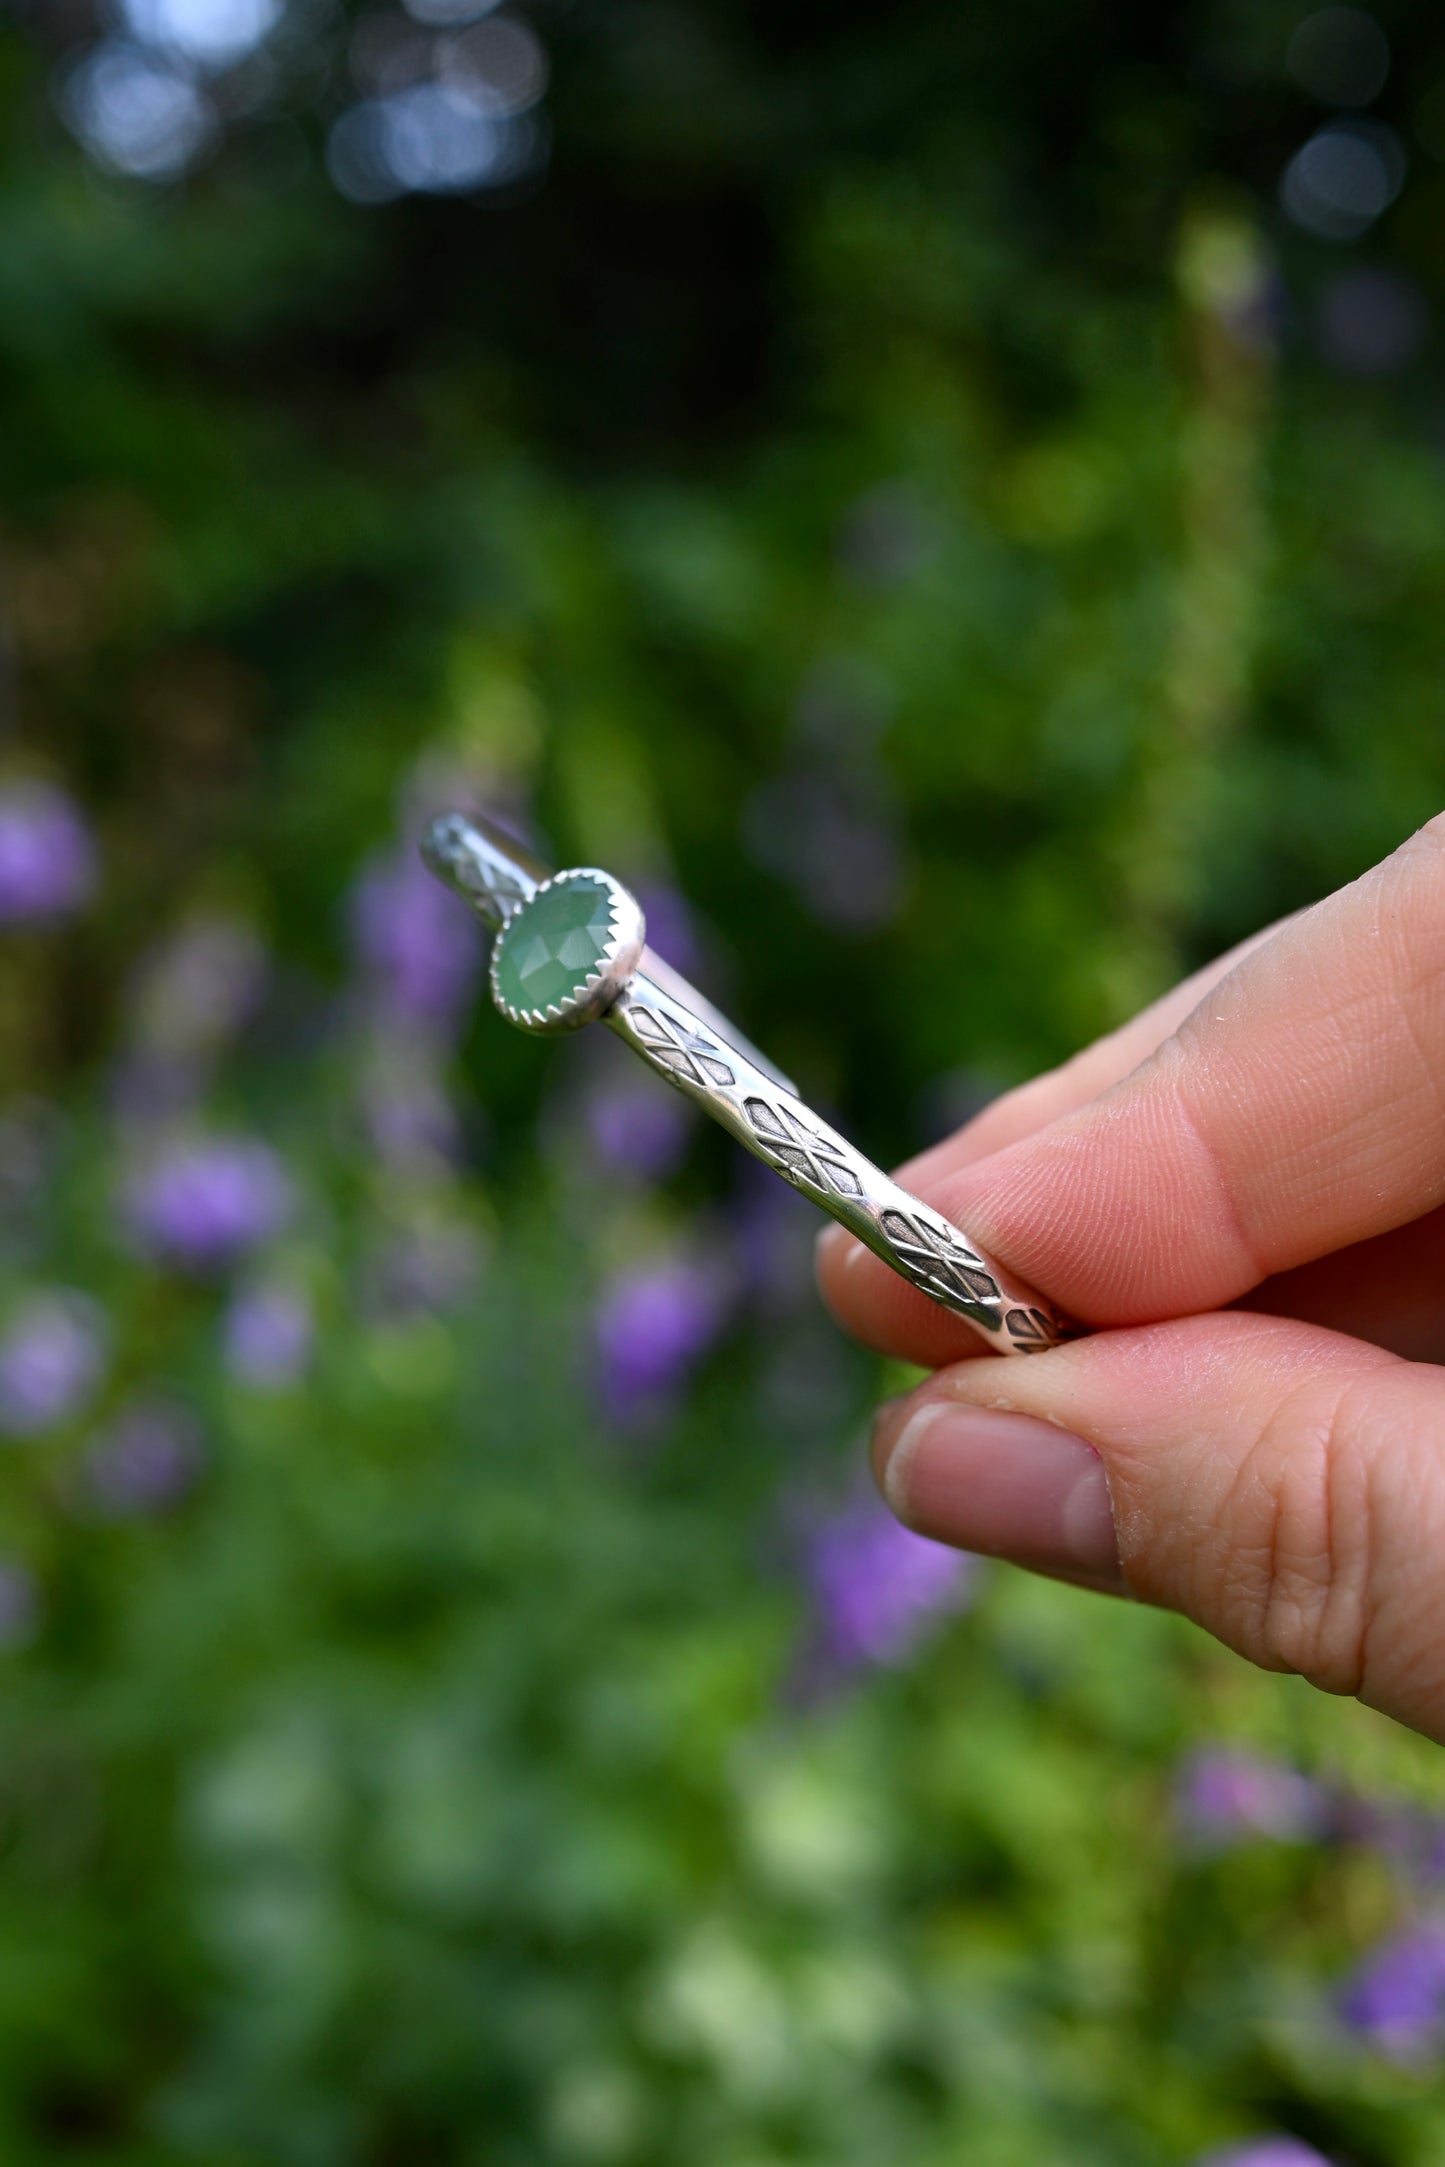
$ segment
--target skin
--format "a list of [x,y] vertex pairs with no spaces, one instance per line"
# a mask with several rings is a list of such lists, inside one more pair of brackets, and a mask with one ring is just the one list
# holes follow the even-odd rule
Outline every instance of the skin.
[[1184,1612],[1251,1660],[1359,1698],[1445,1743],[1445,814],[1357,882],[1236,950],[1063,1067],[1009,1094],[898,1177],[1086,1325],[1093,1336],[1027,1359],[1000,1358],[836,1227],[819,1241],[819,1285],[839,1321],[870,1345],[934,1370],[926,1384],[879,1413],[873,1460],[890,1505],[924,1534]]

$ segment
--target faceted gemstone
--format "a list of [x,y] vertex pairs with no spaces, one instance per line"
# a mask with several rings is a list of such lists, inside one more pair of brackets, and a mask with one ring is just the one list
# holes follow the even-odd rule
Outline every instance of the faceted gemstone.
[[613,911],[611,892],[603,881],[586,878],[564,882],[539,894],[515,915],[498,941],[495,964],[496,985],[501,998],[516,1010],[545,1011],[550,1005],[560,1007],[583,991],[604,960],[611,946]]

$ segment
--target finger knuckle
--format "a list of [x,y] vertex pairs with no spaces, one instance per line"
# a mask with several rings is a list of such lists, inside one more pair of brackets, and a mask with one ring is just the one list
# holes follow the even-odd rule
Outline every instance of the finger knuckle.
[[1246,1552],[1250,1565],[1242,1592],[1247,1651],[1264,1666],[1301,1675],[1326,1692],[1357,1695],[1367,1673],[1372,1615],[1372,1559],[1374,1536],[1368,1465],[1361,1448],[1356,1387],[1306,1385],[1285,1396],[1262,1432],[1244,1473],[1255,1528]]

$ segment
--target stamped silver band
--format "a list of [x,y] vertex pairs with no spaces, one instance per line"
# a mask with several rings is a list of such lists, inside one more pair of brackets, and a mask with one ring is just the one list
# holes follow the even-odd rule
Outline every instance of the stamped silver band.
[[637,904],[611,876],[586,868],[555,876],[494,824],[449,813],[433,822],[421,845],[427,865],[502,935],[525,906],[566,882],[604,884],[617,898],[614,923],[597,942],[598,960],[575,998],[539,1011],[521,1011],[498,987],[496,954],[493,963],[493,997],[509,1019],[536,1030],[570,1029],[594,1016],[632,1047],[663,1079],[706,1111],[754,1155],[825,1211],[922,1293],[974,1326],[997,1353],[1041,1352],[1071,1335],[1072,1329],[1054,1306],[982,1253],[951,1222],[900,1187],[801,1102],[794,1085],[661,958],[629,936],[642,930]]

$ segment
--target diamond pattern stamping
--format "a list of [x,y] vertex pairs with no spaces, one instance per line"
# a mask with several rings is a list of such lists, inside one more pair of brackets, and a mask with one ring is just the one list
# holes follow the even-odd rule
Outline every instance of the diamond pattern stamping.
[[637,1036],[644,1044],[649,1054],[673,1074],[701,1087],[709,1084],[726,1089],[735,1083],[735,1072],[722,1057],[717,1047],[700,1032],[683,1033],[670,1019],[634,1000],[630,1008],[630,1017]]
[[995,1305],[1001,1300],[998,1284],[985,1268],[980,1258],[951,1230],[920,1215],[907,1215],[897,1209],[883,1211],[879,1221],[905,1274],[935,1299],[943,1298],[950,1306],[966,1305],[970,1309]]
[[815,1187],[842,1195],[862,1196],[863,1185],[838,1146],[803,1122],[791,1107],[755,1096],[747,1099],[743,1108],[755,1133],[780,1171],[810,1181]]

